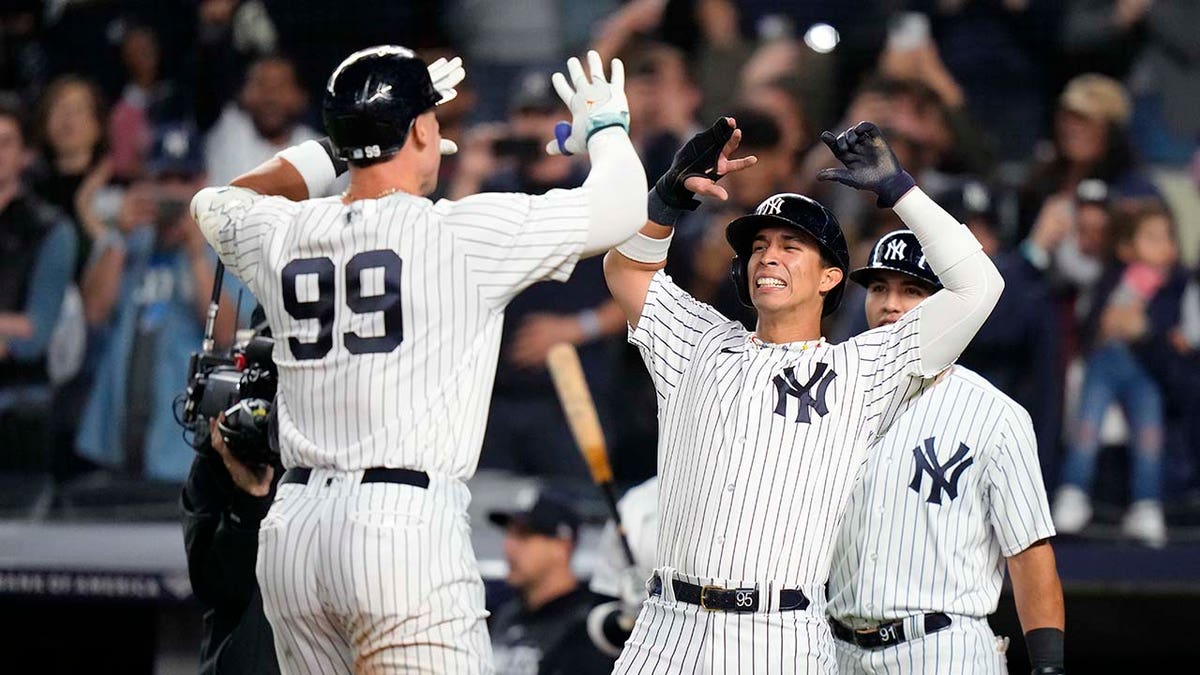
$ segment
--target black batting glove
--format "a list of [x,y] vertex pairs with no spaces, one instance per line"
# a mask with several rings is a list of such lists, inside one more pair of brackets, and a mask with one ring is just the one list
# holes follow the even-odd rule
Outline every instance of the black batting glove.
[[684,187],[685,180],[694,176],[701,176],[713,181],[718,181],[722,176],[715,171],[722,149],[735,132],[725,117],[721,117],[709,128],[695,135],[676,152],[672,165],[665,174],[659,178],[654,187],[659,200],[668,207],[675,209],[693,211],[701,204],[695,197],[694,192]]
[[1063,667],[1059,666],[1043,666],[1034,668],[1031,672],[1031,675],[1065,675],[1065,671]]
[[835,181],[856,189],[871,191],[877,195],[877,205],[882,208],[891,208],[909,190],[915,186],[915,181],[900,165],[893,152],[876,125],[870,122],[862,122],[836,136],[827,130],[821,134],[821,139],[845,168],[827,168],[819,171],[818,180]]

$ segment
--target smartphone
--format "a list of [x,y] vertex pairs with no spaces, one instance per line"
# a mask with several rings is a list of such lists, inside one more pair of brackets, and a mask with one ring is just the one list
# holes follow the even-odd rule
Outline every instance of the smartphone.
[[924,14],[919,12],[902,12],[891,20],[888,31],[887,48],[899,50],[912,49],[922,46],[930,40],[930,25],[928,17]]

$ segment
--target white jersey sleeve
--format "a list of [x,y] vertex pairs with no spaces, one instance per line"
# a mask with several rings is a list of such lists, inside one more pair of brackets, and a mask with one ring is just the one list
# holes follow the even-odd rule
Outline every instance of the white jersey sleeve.
[[874,430],[880,437],[889,428],[905,402],[920,393],[928,380],[922,378],[920,346],[920,305],[890,325],[869,331],[851,339],[857,346],[862,368],[861,372],[866,392],[864,430]]
[[988,497],[991,505],[990,519],[1003,555],[1008,557],[1019,553],[1038,541],[1055,535],[1038,457],[1037,444],[1031,419],[1027,411],[1013,404],[999,421],[995,434],[995,440],[986,469]]
[[533,283],[548,279],[563,282],[569,278],[581,254],[588,230],[590,188],[557,189],[538,196],[516,193],[483,193],[455,201],[440,200],[434,208],[442,215],[442,225],[452,234],[455,247],[461,250],[468,263],[468,274],[494,308],[502,308],[515,296]]
[[661,269],[652,278],[636,328],[629,332],[629,342],[638,347],[660,398],[664,398],[675,389],[691,361],[701,337],[715,326],[727,324],[729,320],[712,307],[697,300],[675,284]]
[[295,203],[281,197],[268,197],[246,188],[226,186],[201,189],[193,198],[190,209],[202,233],[230,272],[258,295],[259,290],[252,281],[262,259],[263,244],[269,234],[288,223]]

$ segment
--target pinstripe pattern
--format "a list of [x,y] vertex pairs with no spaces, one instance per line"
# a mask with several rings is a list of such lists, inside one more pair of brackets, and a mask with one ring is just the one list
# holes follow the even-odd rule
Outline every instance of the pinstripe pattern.
[[[694,609],[663,599],[644,612],[619,664],[619,672],[727,672],[739,664],[752,672],[777,669],[766,664],[777,658],[784,672],[833,672],[833,642],[824,619],[824,591],[834,539],[849,492],[860,471],[869,442],[892,420],[902,403],[920,390],[918,335],[920,309],[887,328],[871,331],[838,346],[819,341],[772,346],[754,339],[741,326],[687,295],[660,271],[652,281],[641,317],[629,340],[640,348],[658,395],[660,511],[658,565],[691,582],[729,587],[801,588],[815,604],[804,612],[688,616]],[[808,382],[821,363],[835,374],[825,389],[826,415],[812,412],[809,423],[797,422],[798,398],[787,397],[785,414],[776,414],[780,396],[774,380],[791,367],[798,383]],[[684,649],[678,657],[664,655],[664,649]],[[679,647],[680,640],[689,640],[693,647]]]
[[[487,194],[438,203],[403,193],[343,205],[337,197],[295,203],[233,187],[214,191],[196,221],[233,274],[247,284],[263,306],[275,337],[279,384],[276,402],[283,465],[316,468],[307,486],[283,485],[261,529],[257,570],[283,673],[392,672],[470,673],[491,671],[491,647],[486,633],[483,589],[470,543],[465,481],[476,469],[498,357],[505,306],[516,294],[537,280],[567,280],[587,238],[589,189],[555,190],[543,195]],[[429,472],[433,481],[428,491],[395,484],[357,484],[362,470],[372,467],[412,468]],[[385,311],[351,312],[383,298],[393,269],[397,275],[402,337],[387,328]],[[370,251],[370,262],[399,260],[398,267],[365,265],[348,279],[347,265]],[[304,310],[319,309],[318,318],[297,318],[286,306],[288,292]],[[298,260],[320,263],[307,267],[286,278],[283,270]],[[351,352],[350,335],[372,347]],[[322,352],[321,335],[332,336],[332,347]],[[333,270],[324,282],[319,269]]]
[[821,615],[811,610],[806,611],[742,614],[709,612],[694,605],[672,602],[653,596],[644,603],[634,629],[614,669],[614,673],[627,674],[656,673],[809,673],[836,673],[833,641]]
[[[908,405],[867,460],[863,478],[852,491],[844,524],[839,534],[829,586],[831,616],[852,627],[868,627],[925,612],[946,612],[958,623],[970,617],[984,619],[996,610],[1004,577],[1005,559],[1054,533],[1041,474],[1031,420],[1027,412],[977,374],[956,365],[947,376]],[[978,636],[955,643],[941,631],[916,642],[935,642],[934,646],[879,649],[870,659],[876,669],[859,672],[952,672],[948,654],[939,650],[956,643],[957,672],[977,672],[968,665],[986,663],[994,654],[994,644]],[[935,487],[932,477],[922,470],[918,490],[912,489],[919,466],[913,450],[932,447],[947,476],[968,461],[955,483],[957,498]],[[948,465],[962,444],[970,450],[954,464]],[[877,670],[890,654],[895,657],[888,670]],[[937,660],[926,663],[917,657],[926,653]]]
[[[749,339],[747,331],[686,294],[660,272],[652,283],[642,315],[629,340],[640,348],[658,393],[660,510],[659,562],[685,574],[737,582],[775,582],[813,592],[826,581],[833,538],[847,495],[876,430],[921,383],[916,377],[918,311],[887,330],[875,330],[835,347],[821,341],[774,346]],[[774,413],[779,398],[772,378],[793,365],[798,381],[806,382],[820,361],[837,374],[825,394],[829,412],[807,424],[795,422],[796,399],[788,398],[787,416]]]
[[275,504],[261,526],[257,570],[268,618],[276,632],[276,650],[284,673],[388,672],[469,673],[489,672],[490,644],[485,628],[484,591],[471,547],[470,530],[465,510],[470,498],[466,486],[452,478],[434,478],[428,490],[392,484],[357,485],[361,473],[317,469],[307,485],[281,484]]
[[[455,202],[438,202],[400,193],[378,200],[363,200],[345,207],[337,197],[294,203],[280,198],[261,198],[219,220],[212,237],[231,272],[246,283],[262,304],[275,335],[279,385],[278,410],[281,450],[285,466],[334,467],[351,470],[380,466],[411,467],[466,479],[475,473],[498,356],[504,306],[520,291],[541,279],[567,280],[586,238],[588,188],[549,191],[546,195],[480,194]],[[390,353],[353,354],[341,346],[341,336],[347,332],[369,337],[383,334],[381,312],[357,314],[346,309],[346,290],[340,276],[353,255],[371,250],[395,250],[403,263],[400,283],[403,315],[403,342]],[[322,359],[296,359],[287,345],[290,337],[307,344],[316,341],[319,321],[294,319],[283,307],[280,270],[292,260],[325,256],[334,262],[334,347]],[[309,274],[296,278],[298,297],[313,299],[316,285]],[[364,296],[379,285],[374,268],[363,272]]]
[[1007,644],[993,634],[986,620],[963,617],[950,627],[915,641],[904,642],[881,649],[868,650],[840,641],[836,641],[837,671],[843,675],[907,675],[911,674],[932,675],[1007,675],[1008,671],[1005,651]]

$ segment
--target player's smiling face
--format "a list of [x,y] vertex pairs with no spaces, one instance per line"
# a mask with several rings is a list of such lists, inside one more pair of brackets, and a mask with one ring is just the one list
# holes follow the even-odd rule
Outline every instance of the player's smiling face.
[[930,286],[909,275],[892,271],[881,270],[874,273],[866,288],[865,310],[868,326],[872,329],[893,323],[931,294],[933,290]]
[[811,307],[820,315],[824,295],[840,282],[842,273],[840,269],[827,266],[815,241],[796,228],[782,226],[765,228],[758,233],[752,243],[747,272],[751,298],[756,309],[761,315]]

